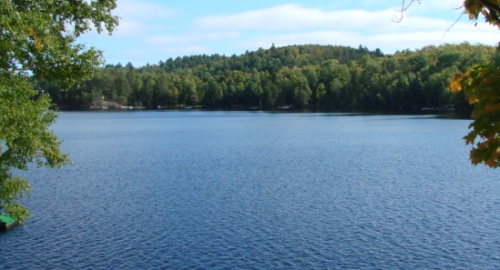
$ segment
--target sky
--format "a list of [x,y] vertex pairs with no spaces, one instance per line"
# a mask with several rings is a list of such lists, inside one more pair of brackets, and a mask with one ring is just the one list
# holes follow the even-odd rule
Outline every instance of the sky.
[[[402,0],[363,0],[357,1],[335,0],[188,0],[117,0],[118,7],[112,13],[120,18],[120,25],[112,34],[89,32],[78,41],[88,47],[93,46],[103,51],[106,63],[124,65],[130,62],[136,67],[152,64],[157,64],[170,58],[204,54],[239,55],[262,48],[268,50],[273,44],[277,47],[310,44],[351,46],[357,49],[360,44],[371,50],[378,48],[384,53],[391,54],[405,49],[416,50],[428,45],[455,44],[466,41],[472,44],[496,45],[500,40],[500,31],[478,20],[477,25],[469,20],[467,15],[462,15],[461,0],[423,0],[419,3],[415,3],[401,15]],[[396,22],[403,15],[402,22]]]

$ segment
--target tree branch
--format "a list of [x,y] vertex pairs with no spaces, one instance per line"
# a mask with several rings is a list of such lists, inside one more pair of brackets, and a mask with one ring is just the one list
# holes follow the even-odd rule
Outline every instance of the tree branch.
[[415,2],[419,3],[420,4],[422,0],[412,0],[406,5],[405,3],[407,2],[404,0],[402,2],[401,9],[397,10],[400,14],[400,17],[393,20],[393,22],[400,23],[403,19],[404,15],[403,15],[406,10]]

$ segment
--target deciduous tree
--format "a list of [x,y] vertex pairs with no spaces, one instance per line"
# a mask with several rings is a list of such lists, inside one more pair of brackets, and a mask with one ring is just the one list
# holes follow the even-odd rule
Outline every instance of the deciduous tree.
[[[470,152],[470,159],[473,164],[483,163],[489,167],[496,168],[500,166],[500,62],[495,60],[473,66],[469,71],[455,75],[449,86],[453,92],[464,90],[467,99],[474,107],[472,114],[474,121],[469,125],[470,131],[464,138],[467,144],[474,145]],[[463,5],[465,14],[468,14],[471,20],[478,20],[482,15],[487,23],[500,28],[500,1],[496,0],[466,0]]]
[[57,82],[63,89],[67,89],[83,80],[91,78],[102,63],[102,53],[94,48],[88,48],[76,42],[77,38],[83,34],[93,30],[99,32],[106,31],[110,33],[118,23],[118,19],[110,13],[116,6],[116,0],[38,0],[34,1],[16,0],[0,0],[0,205],[0,209],[22,220],[29,216],[27,209],[19,203],[19,199],[28,194],[30,189],[29,181],[13,174],[14,169],[26,170],[31,162],[35,162],[40,166],[58,167],[68,162],[68,157],[60,151],[60,142],[49,127],[54,121],[57,114],[52,110],[49,96],[33,88],[32,79]]
[[[470,159],[474,165],[481,163],[493,168],[500,167],[500,61],[489,61],[472,66],[467,72],[456,74],[449,85],[450,90],[453,92],[464,91],[467,100],[473,107],[472,118],[475,120],[469,125],[470,131],[464,138],[467,144],[471,144]],[[484,18],[485,22],[500,29],[500,0],[463,0],[463,13],[467,15],[471,21],[477,22],[480,18]],[[441,61],[446,67],[457,58],[458,54],[449,51]],[[421,3],[421,0],[409,0],[407,5],[404,0],[402,2],[401,14],[415,2]],[[402,20],[402,15],[398,20]]]

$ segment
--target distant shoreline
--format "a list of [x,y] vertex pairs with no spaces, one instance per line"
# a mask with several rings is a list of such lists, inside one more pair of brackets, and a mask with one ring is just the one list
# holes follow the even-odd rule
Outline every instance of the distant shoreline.
[[327,111],[323,110],[310,110],[304,109],[300,110],[288,109],[287,110],[281,109],[272,109],[268,110],[260,109],[237,108],[231,109],[218,109],[204,108],[200,106],[198,107],[189,108],[177,107],[172,107],[156,109],[140,108],[110,108],[106,109],[76,108],[59,108],[59,112],[120,112],[159,111],[157,112],[165,111],[203,111],[208,112],[212,111],[215,112],[219,111],[234,112],[255,112],[278,113],[348,113],[365,115],[423,115],[436,114],[446,116],[446,118],[457,119],[471,119],[470,115],[472,111],[463,111],[434,108],[425,108],[418,110],[331,110]]

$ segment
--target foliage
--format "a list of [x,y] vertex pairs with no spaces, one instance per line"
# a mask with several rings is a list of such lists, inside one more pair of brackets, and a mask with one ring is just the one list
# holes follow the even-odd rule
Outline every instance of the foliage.
[[[476,164],[483,162],[487,165],[494,168],[500,166],[500,66],[495,62],[490,61],[473,66],[468,72],[456,75],[450,85],[450,89],[455,92],[463,89],[469,103],[474,105],[474,109],[472,113],[473,122],[469,126],[470,130],[467,136],[464,137],[466,143],[474,145],[470,153],[471,163]],[[478,141],[474,146],[477,139]]]
[[13,170],[26,170],[31,162],[35,161],[38,165],[56,168],[68,162],[67,156],[60,151],[60,143],[49,127],[55,120],[57,114],[51,108],[51,98],[42,91],[34,90],[32,79],[36,79],[39,84],[58,84],[58,90],[63,90],[95,75],[96,67],[102,64],[101,53],[93,48],[87,48],[75,42],[79,36],[94,29],[99,32],[104,30],[111,31],[118,23],[117,18],[109,14],[116,5],[115,0],[86,1],[82,0],[73,1],[67,0],[56,1],[52,0],[25,1],[20,0],[0,0],[0,183],[0,210],[5,210],[22,221],[29,216],[26,208],[19,203],[19,199],[29,194],[30,186],[27,180],[13,175]]
[[500,28],[500,1],[496,0],[465,0],[463,5],[464,7],[464,12],[469,15],[469,19],[476,20],[482,15],[487,23],[496,26]]
[[[470,131],[464,138],[467,144],[473,145],[470,154],[471,163],[476,164],[483,163],[489,167],[496,168],[500,166],[500,63],[497,56],[493,61],[487,61],[473,66],[466,72],[456,74],[449,86],[452,92],[457,92],[463,90],[468,101],[473,106],[472,118],[475,120],[469,125]],[[500,1],[472,0],[466,0],[464,3],[464,10],[471,20],[476,20],[482,15],[487,23],[500,28]]]
[[461,110],[469,109],[468,104],[463,104],[460,94],[452,94],[447,86],[455,73],[464,71],[472,65],[493,57],[494,47],[464,43],[456,45],[428,46],[416,51],[404,50],[391,55],[385,55],[377,49],[372,51],[362,46],[356,49],[350,47],[309,45],[274,47],[246,53],[238,56],[204,55],[186,56],[136,68],[129,64],[108,65],[100,72],[100,76],[67,91],[60,91],[58,84],[39,84],[61,108],[105,108],[99,104],[104,100],[116,104],[154,109],[193,106],[216,109],[246,109],[250,108],[275,109],[291,106],[295,109],[303,109],[329,111],[343,109],[384,110],[419,110],[423,108],[445,108],[454,107]]

